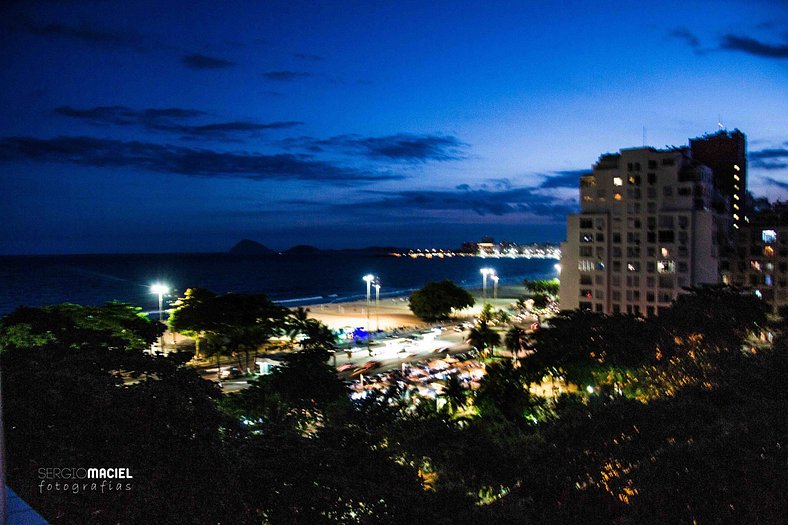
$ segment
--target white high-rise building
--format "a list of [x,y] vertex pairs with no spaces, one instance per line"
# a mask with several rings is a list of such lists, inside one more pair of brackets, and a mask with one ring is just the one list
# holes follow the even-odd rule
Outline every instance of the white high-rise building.
[[602,155],[590,174],[580,177],[580,213],[567,217],[567,239],[562,245],[560,302],[562,309],[583,309],[604,313],[628,313],[653,316],[666,306],[686,287],[720,282],[721,244],[725,245],[729,218],[725,201],[716,190],[711,169],[691,159],[687,148],[672,148],[664,150],[644,147],[623,149],[619,153]]

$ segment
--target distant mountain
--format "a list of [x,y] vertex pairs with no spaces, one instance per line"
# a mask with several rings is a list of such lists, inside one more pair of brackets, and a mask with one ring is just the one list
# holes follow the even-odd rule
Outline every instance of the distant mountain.
[[260,243],[248,239],[244,239],[239,242],[229,250],[229,253],[234,254],[273,254],[278,253]]
[[290,255],[304,255],[320,253],[322,251],[318,248],[310,245],[296,245],[284,251],[283,254]]

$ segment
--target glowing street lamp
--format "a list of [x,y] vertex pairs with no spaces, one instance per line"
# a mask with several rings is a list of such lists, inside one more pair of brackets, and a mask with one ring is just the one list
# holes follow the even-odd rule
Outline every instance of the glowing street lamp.
[[[171,291],[167,285],[160,283],[156,283],[150,286],[150,292],[158,296],[158,301],[159,321],[160,325],[163,321],[163,296],[169,293]],[[163,351],[163,332],[160,336],[160,351]]]
[[486,291],[487,287],[487,277],[494,274],[496,272],[492,269],[488,268],[483,268],[479,270],[482,275],[483,279],[483,297],[486,301],[487,295]]
[[494,291],[493,298],[497,300],[497,290],[499,278],[495,273],[491,277],[492,281],[493,279]]
[[373,284],[375,288],[375,297],[376,319],[376,331],[379,331],[379,294],[381,285],[378,277],[377,276]]
[[363,277],[363,279],[366,283],[366,314],[367,320],[366,324],[367,338],[367,350],[371,355],[370,348],[370,336],[369,332],[370,328],[370,299],[371,287],[372,283],[375,279],[375,276],[371,274],[368,274]]

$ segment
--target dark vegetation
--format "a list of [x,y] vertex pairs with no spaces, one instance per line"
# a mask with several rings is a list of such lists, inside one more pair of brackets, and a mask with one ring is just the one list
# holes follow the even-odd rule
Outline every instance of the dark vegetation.
[[[396,389],[353,403],[327,361],[331,342],[322,339],[325,332],[302,312],[280,318],[260,297],[240,299],[275,316],[252,323],[251,334],[270,327],[312,332],[276,373],[257,379],[241,394],[225,395],[175,358],[151,358],[140,351],[157,337],[157,328],[124,304],[95,308],[67,305],[38,309],[20,309],[0,320],[0,337],[9,485],[53,523],[613,523],[618,524],[781,523],[784,509],[786,426],[786,353],[788,349],[788,309],[770,322],[760,301],[725,289],[703,289],[681,297],[670,312],[654,320],[563,311],[529,339],[536,353],[520,361],[492,360],[480,388],[472,394],[457,380],[448,380],[440,402],[403,403]],[[134,476],[132,490],[109,494],[38,493],[39,466],[128,466]],[[581,391],[555,399],[532,396],[526,387],[545,378],[574,382]],[[193,333],[221,333],[212,324],[202,325],[193,318]],[[752,336],[768,329],[776,335],[772,345]],[[199,292],[209,303],[217,296]]]
[[448,319],[453,311],[473,306],[474,300],[470,293],[448,280],[437,282],[429,283],[422,288],[412,293],[409,298],[410,310],[418,317],[429,322]]

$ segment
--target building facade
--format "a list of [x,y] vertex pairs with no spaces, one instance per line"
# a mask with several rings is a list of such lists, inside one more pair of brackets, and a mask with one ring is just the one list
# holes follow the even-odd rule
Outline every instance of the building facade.
[[622,149],[618,154],[603,154],[593,168],[592,174],[580,177],[580,213],[567,216],[567,239],[562,245],[561,281],[560,300],[562,309],[582,309],[605,313],[627,313],[651,316],[670,305],[683,288],[720,282],[720,265],[726,246],[731,216],[724,196],[716,189],[712,169],[692,159],[689,148],[671,148],[663,150],[645,147]]
[[731,284],[741,288],[751,290],[776,310],[780,307],[788,304],[788,203],[777,203],[766,209],[752,213],[749,223],[743,225],[737,233],[736,257],[731,266]]
[[733,229],[741,229],[748,221],[746,206],[747,178],[746,135],[737,129],[730,132],[725,130],[695,138],[689,141],[690,145],[691,157],[695,160],[711,168],[717,189],[726,197],[733,219],[731,225]]

